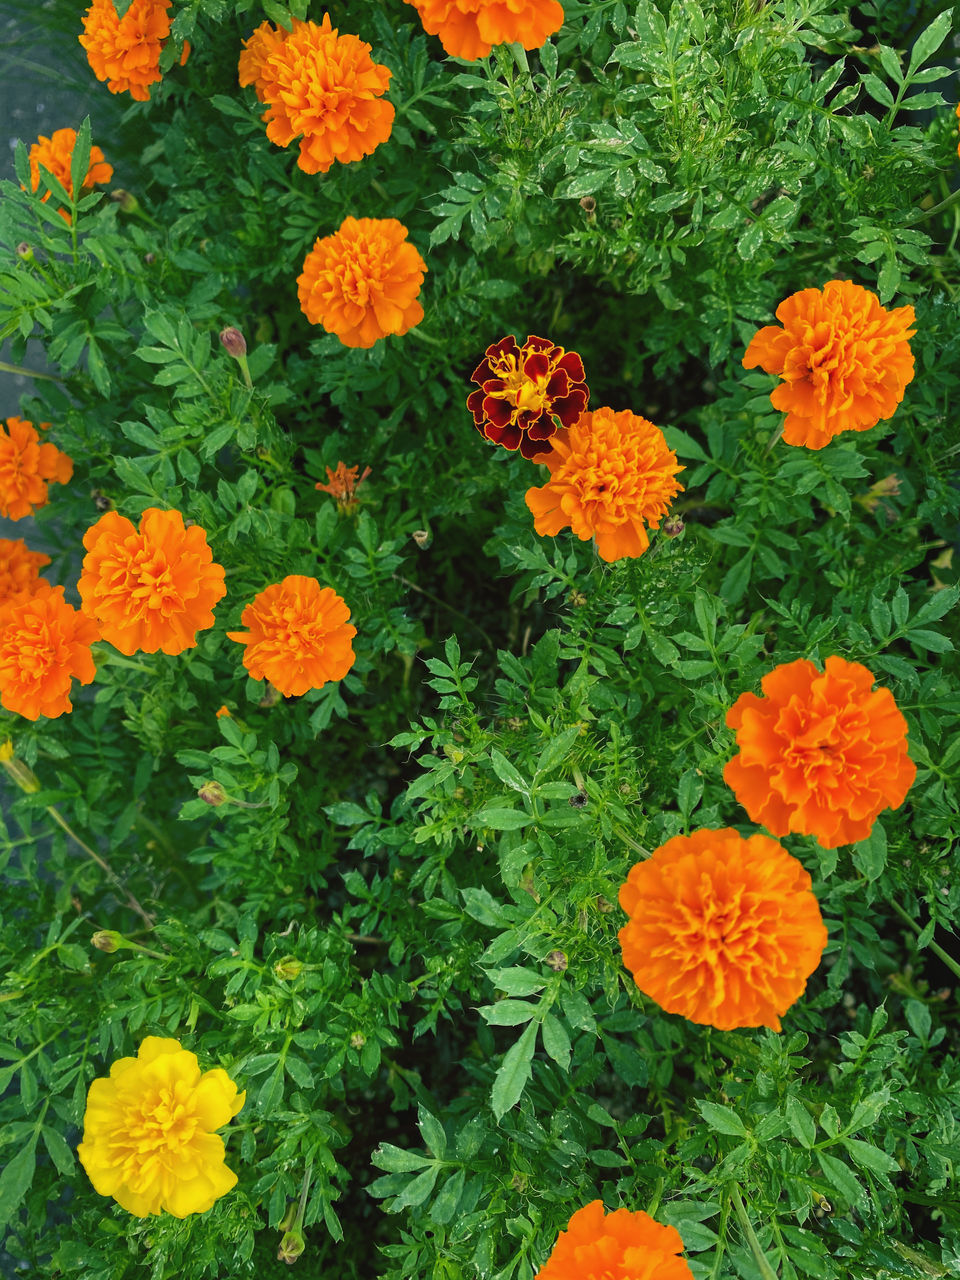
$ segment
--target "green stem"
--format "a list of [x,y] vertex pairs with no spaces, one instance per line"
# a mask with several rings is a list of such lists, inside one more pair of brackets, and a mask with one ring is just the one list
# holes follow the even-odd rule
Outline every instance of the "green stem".
[[32,371],[21,366],[0,362],[0,372],[23,375],[32,379],[48,380],[62,383],[63,379],[57,375]]
[[[931,950],[951,971],[956,977],[960,978],[960,964],[932,939],[929,945]],[[913,919],[895,899],[891,897],[890,901],[895,910],[908,925],[919,935],[922,931]]]
[[245,354],[237,355],[237,359],[244,382],[248,390],[253,390],[253,384],[250,373],[247,358]]
[[949,195],[946,199],[926,210],[921,211],[906,220],[904,225],[909,226],[933,217],[945,210],[960,202],[960,187]]
[[734,1208],[742,1229],[751,1249],[759,1270],[764,1280],[777,1280],[776,1275],[767,1262],[764,1256],[745,1209],[738,1187],[734,1185],[731,1189],[731,1195]]

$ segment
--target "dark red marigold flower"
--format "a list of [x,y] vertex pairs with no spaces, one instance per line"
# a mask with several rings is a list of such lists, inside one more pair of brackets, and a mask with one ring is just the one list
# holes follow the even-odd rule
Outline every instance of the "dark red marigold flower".
[[470,378],[481,388],[471,393],[466,402],[478,429],[485,438],[512,451],[519,449],[522,456],[528,459],[551,449],[550,439],[560,426],[571,427],[579,420],[589,400],[583,364],[577,352],[568,352],[546,339],[530,335],[521,348],[511,334],[487,348],[484,359]]

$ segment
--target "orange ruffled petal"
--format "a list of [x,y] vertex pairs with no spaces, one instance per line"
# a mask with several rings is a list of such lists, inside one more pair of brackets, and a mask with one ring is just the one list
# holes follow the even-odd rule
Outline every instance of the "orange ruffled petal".
[[177,654],[197,644],[196,632],[214,625],[213,607],[226,592],[223,567],[213,562],[205,531],[197,525],[186,528],[180,512],[148,508],[142,515],[139,529],[115,511],[106,512],[84,535],[83,544],[87,551],[78,585],[84,613],[100,622],[102,637],[128,656],[136,652]]
[[564,11],[558,0],[406,0],[416,8],[426,32],[438,36],[444,49],[449,55],[467,60],[477,60],[490,54],[493,45],[518,42],[527,50],[540,48],[551,35],[558,31],[564,20]]
[[667,1011],[722,1030],[763,1025],[780,1031],[780,1017],[803,993],[808,976],[816,969],[828,938],[808,874],[798,860],[765,834],[745,838],[730,829],[702,830],[670,839],[647,860],[633,866],[619,893],[620,904],[630,918],[618,934],[625,963],[640,990]]
[[692,1280],[692,1273],[686,1261],[678,1256],[684,1249],[683,1241],[676,1228],[659,1223],[644,1212],[621,1208],[605,1214],[603,1203],[598,1199],[582,1207],[571,1216],[567,1229],[560,1233],[551,1255],[537,1274],[537,1280]]
[[[18,417],[6,418],[6,426],[0,425],[0,516],[14,520],[30,515],[48,502],[48,482],[67,483],[73,475],[73,461],[50,443],[41,444],[38,433],[33,424]],[[40,423],[40,429],[48,428],[49,423]]]
[[793,294],[782,302],[775,312],[783,327],[769,326],[760,329],[749,344],[742,363],[747,370],[759,366],[784,380],[771,394],[771,405],[787,413],[782,437],[787,444],[821,449],[843,430],[865,431],[893,415],[914,375],[914,361],[908,340],[914,333],[915,314],[912,305],[886,311],[874,294],[850,281],[831,280],[820,290],[811,287]]
[[[149,86],[162,78],[159,66],[160,53],[170,31],[169,0],[133,0],[122,19],[118,15],[112,0],[93,0],[83,19],[83,34],[78,38],[87,53],[88,62],[98,79],[106,82],[111,93],[129,92],[135,100],[144,101],[149,100]],[[186,47],[180,61],[185,62],[187,52]]]
[[874,675],[862,665],[830,655],[823,674],[806,658],[778,666],[762,679],[763,698],[745,691],[727,713],[726,724],[736,730],[739,754],[725,765],[724,779],[750,817],[778,837],[794,832],[815,836],[822,847],[831,848],[868,838],[877,815],[887,808],[899,808],[915,778],[916,768],[907,753],[907,724],[888,689],[872,690]]
[[657,528],[672,499],[683,490],[675,478],[682,468],[661,432],[653,423],[631,412],[604,408],[584,412],[573,427],[558,430],[550,439],[551,451],[536,458],[550,469],[550,479],[541,489],[531,488],[525,495],[526,504],[533,514],[536,532],[542,536],[554,536],[567,525],[581,541],[595,536],[598,555],[607,562],[642,555],[649,545],[646,527]]
[[[31,188],[35,193],[39,187],[41,165],[57,178],[69,194],[73,196],[71,165],[77,134],[71,127],[55,130],[51,137],[42,136],[30,147],[29,158],[31,177]],[[109,182],[113,175],[113,167],[106,162],[102,150],[93,144],[90,150],[88,169],[79,194],[85,194],[96,184]],[[59,211],[69,223],[70,215],[65,208]],[[47,190],[41,199],[46,203],[51,193]]]
[[350,611],[344,600],[329,587],[321,587],[317,580],[303,575],[288,575],[280,583],[272,584],[259,593],[243,611],[241,621],[247,632],[227,632],[229,638],[245,645],[243,664],[253,679],[267,679],[283,696],[298,696],[313,688],[322,688],[327,682],[342,680],[356,660],[350,642],[357,632],[348,622]]
[[28,595],[22,593],[0,604],[0,703],[8,710],[35,721],[41,715],[53,718],[72,710],[70,692],[72,678],[88,685],[96,675],[90,645],[100,638],[96,624],[65,602],[63,586],[52,587],[42,580],[33,586]]
[[368,348],[387,334],[403,335],[423,319],[423,308],[417,299],[427,267],[416,248],[406,240],[407,230],[399,220],[346,217],[336,233],[317,240],[304,262],[303,271],[297,281],[300,306],[309,321],[335,334],[346,346]]
[[22,539],[13,540],[0,538],[0,603],[24,594],[32,594],[39,584],[51,585],[39,576],[39,568],[51,562],[50,557],[41,552],[30,551]]

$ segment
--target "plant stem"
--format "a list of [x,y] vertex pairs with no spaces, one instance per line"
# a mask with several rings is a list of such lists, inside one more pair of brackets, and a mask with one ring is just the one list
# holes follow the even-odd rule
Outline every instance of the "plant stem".
[[949,195],[946,199],[926,210],[922,210],[906,220],[904,225],[909,226],[933,217],[956,204],[960,201],[960,187]]
[[123,884],[119,877],[102,857],[81,840],[53,806],[46,806],[46,811],[61,827],[105,873],[112,882],[121,892],[125,898],[127,903],[143,920],[149,929],[153,928],[154,920],[144,909],[138,901]]
[[[960,978],[960,964],[932,939],[929,945],[931,950],[951,971],[956,977]],[[895,899],[891,897],[890,901],[895,910],[908,925],[919,935],[922,931],[913,919]]]
[[745,1236],[749,1244],[758,1267],[764,1280],[777,1280],[776,1275],[767,1262],[764,1256],[745,1209],[738,1186],[733,1185],[731,1189],[731,1196],[735,1211]]
[[62,383],[63,379],[56,375],[30,370],[21,366],[0,362],[0,372],[3,372],[22,375],[33,379],[48,380]]

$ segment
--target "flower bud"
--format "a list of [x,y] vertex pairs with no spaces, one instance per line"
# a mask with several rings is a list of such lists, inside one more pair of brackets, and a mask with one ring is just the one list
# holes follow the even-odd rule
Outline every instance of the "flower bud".
[[286,1231],[281,1240],[277,1256],[279,1260],[291,1265],[295,1263],[305,1250],[305,1240],[302,1232],[296,1229]]
[[11,760],[14,755],[14,750],[12,740],[8,738],[0,746],[0,762],[5,762]]
[[125,213],[136,213],[139,209],[139,202],[135,196],[125,189],[116,189],[110,193],[110,198],[120,206],[121,210]]
[[29,262],[34,262],[34,253],[30,244],[24,241],[19,243],[16,248],[17,257],[22,261]]
[[351,1048],[357,1050],[362,1049],[366,1042],[366,1036],[361,1032],[358,1031],[351,1034],[350,1041]]
[[580,199],[580,206],[588,216],[594,214],[596,209],[596,199],[592,196],[586,195]]
[[566,953],[558,949],[550,952],[545,958],[545,962],[554,972],[564,972],[568,967],[568,959]]
[[411,536],[419,549],[424,550],[428,549],[432,542],[432,534],[429,530],[423,529],[413,530],[413,532]]
[[284,981],[291,981],[299,977],[303,970],[304,966],[300,960],[293,956],[288,956],[283,957],[274,964],[274,973],[277,978]]
[[582,809],[588,804],[588,796],[584,791],[579,790],[569,797],[569,803],[573,808]]
[[206,803],[215,807],[222,805],[227,799],[227,794],[224,787],[220,783],[215,780],[211,780],[204,783],[198,790],[198,797]]
[[118,932],[114,930],[101,930],[94,933],[91,940],[94,947],[108,954],[113,953],[125,945],[126,939]]
[[228,327],[220,332],[219,338],[222,345],[230,356],[236,359],[247,355],[247,345],[242,333],[237,327]]
[[672,538],[677,536],[684,531],[684,521],[678,516],[668,516],[664,521],[662,525],[662,531],[665,537]]

